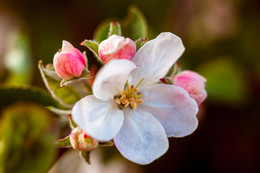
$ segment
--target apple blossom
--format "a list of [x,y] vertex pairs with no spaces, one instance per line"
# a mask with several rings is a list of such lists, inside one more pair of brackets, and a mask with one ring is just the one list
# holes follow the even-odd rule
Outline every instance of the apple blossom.
[[186,70],[176,75],[173,79],[173,84],[181,87],[185,89],[189,94],[197,103],[199,105],[206,99],[207,95],[205,88],[205,84],[206,80],[204,77],[195,72]]
[[116,146],[123,156],[132,161],[141,164],[148,164],[163,155],[168,149],[168,141],[167,137],[182,137],[190,134],[197,128],[198,122],[196,115],[198,111],[198,107],[195,100],[189,96],[188,92],[179,86],[162,84],[158,84],[160,78],[164,77],[170,68],[183,53],[184,47],[180,38],[171,33],[161,33],[158,37],[144,44],[136,53],[131,61],[127,60],[112,60],[103,66],[97,74],[93,84],[93,95],[86,96],[76,103],[72,110],[72,117],[77,125],[87,133],[100,141],[107,141],[113,139]]
[[99,57],[105,62],[103,63],[108,63],[110,60],[115,59],[126,59],[131,60],[133,57],[136,51],[136,45],[134,41],[133,41],[129,38],[124,38],[123,36],[113,35],[107,39],[101,42],[98,48]]
[[65,80],[69,80],[75,77],[80,77],[85,69],[86,67],[86,58],[78,49],[74,48],[72,44],[66,41],[63,41],[62,47],[61,51],[57,52],[54,56],[53,62],[54,68],[56,72],[61,78]]
[[70,141],[71,145],[75,150],[84,151],[91,151],[97,148],[99,143],[97,140],[87,135],[83,130],[78,127],[77,127],[71,131],[70,137]]

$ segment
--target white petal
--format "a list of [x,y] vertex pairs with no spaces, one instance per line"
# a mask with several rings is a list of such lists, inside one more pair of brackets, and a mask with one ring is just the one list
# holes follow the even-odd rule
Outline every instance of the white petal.
[[196,129],[198,125],[198,121],[196,115],[198,111],[198,107],[196,101],[190,97],[187,91],[178,86],[161,84],[157,84],[145,89],[142,93],[143,94],[142,98],[144,102],[138,106],[149,112],[155,116],[161,123],[165,130],[168,137],[182,137],[190,134]]
[[139,90],[141,86],[146,86],[158,82],[160,78],[164,77],[168,71],[170,67],[174,64],[184,51],[184,47],[182,42],[180,38],[173,34],[168,32],[162,33],[153,40],[147,42],[144,46],[139,49],[132,60],[137,66],[137,69],[133,72],[131,80],[131,84],[136,85],[143,77],[144,79],[139,88]]
[[107,64],[105,65],[101,68],[96,76],[95,80],[93,84],[93,95],[98,98],[102,100],[106,100],[113,99],[114,96],[120,93],[123,89],[125,82],[127,79],[130,73],[136,68],[135,64],[128,60],[112,60]]
[[167,151],[168,147],[168,140],[164,130],[160,123],[149,113],[142,110],[138,108],[139,109],[133,110],[127,109],[125,112],[124,122],[118,134],[114,139],[115,144],[116,146],[123,156],[132,161],[139,164],[148,164],[161,156]]
[[72,115],[73,119],[77,125],[81,128],[88,134],[92,137],[97,139],[98,140],[102,141],[106,141],[110,140],[116,136],[121,127],[123,123],[124,115],[123,116],[123,111],[119,110],[117,104],[114,102],[103,101],[96,98],[92,95],[85,97],[76,103],[72,110]]

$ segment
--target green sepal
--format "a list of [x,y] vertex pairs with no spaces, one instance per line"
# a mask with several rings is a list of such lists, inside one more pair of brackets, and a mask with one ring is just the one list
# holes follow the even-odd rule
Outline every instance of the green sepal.
[[54,99],[56,99],[60,104],[66,108],[72,108],[75,103],[83,97],[83,95],[78,92],[75,88],[75,87],[71,85],[64,87],[60,87],[60,83],[61,81],[56,78],[53,78],[53,76],[48,74],[46,71],[50,72],[51,74],[51,71],[44,67],[42,61],[39,61],[38,67],[40,71],[41,75],[46,87]]
[[132,39],[132,40],[136,40],[140,38],[146,38],[148,35],[148,28],[146,20],[144,16],[140,10],[135,6],[131,6],[129,9],[128,16],[127,14],[126,18],[121,21],[120,22],[122,26],[123,35]]
[[104,63],[99,57],[98,49],[99,45],[96,41],[89,40],[85,40],[80,44],[83,46],[87,47],[95,56],[95,57],[100,64],[103,65],[104,65]]
[[87,80],[91,78],[91,73],[88,71],[84,71],[81,77],[77,78],[74,78],[68,81],[64,80],[63,79],[60,83],[60,86],[63,87],[67,85],[71,85],[71,84],[79,82],[83,80]]
[[72,116],[73,115],[69,114],[69,120],[71,128],[73,129],[77,127],[77,125],[72,118]]
[[61,148],[70,148],[71,146],[70,140],[70,136],[67,136],[67,137],[60,139],[56,141],[55,142],[55,146]]
[[167,73],[166,76],[172,79],[174,76],[178,74],[181,70],[181,69],[178,63],[177,62],[173,64]]
[[89,164],[91,164],[90,159],[90,151],[81,151],[80,154],[83,159]]
[[142,47],[148,40],[148,38],[142,38],[138,39],[135,41],[136,47],[136,51]]
[[109,147],[114,145],[114,142],[112,141],[108,141],[104,142],[99,142],[99,146],[104,147]]
[[110,37],[112,35],[116,35],[121,36],[122,32],[121,31],[121,27],[119,22],[110,22],[110,25],[108,37]]
[[52,112],[58,115],[67,116],[72,113],[72,110],[65,110],[61,109],[51,106],[47,106],[47,110],[48,109]]
[[46,75],[54,79],[58,80],[62,80],[57,74],[55,71],[54,66],[53,68],[53,64],[47,64],[45,69],[44,67],[43,70],[45,74],[46,72]]
[[167,77],[163,78],[161,78],[160,81],[165,84],[169,84],[172,85],[173,84],[171,80],[172,79],[170,79]]

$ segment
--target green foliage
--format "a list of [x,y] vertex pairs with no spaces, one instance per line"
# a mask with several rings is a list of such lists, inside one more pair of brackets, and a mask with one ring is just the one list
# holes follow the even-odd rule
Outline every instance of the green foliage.
[[135,6],[131,6],[129,9],[128,16],[127,14],[126,18],[121,21],[123,34],[126,37],[128,37],[132,39],[132,40],[136,40],[140,38],[146,38],[148,35],[148,28],[146,20],[144,16],[140,10],[136,7]]
[[55,99],[61,103],[61,105],[67,108],[72,108],[75,103],[79,100],[80,100],[81,96],[80,95],[74,87],[70,85],[64,86],[66,87],[61,87],[60,84],[61,81],[56,79],[51,76],[48,76],[47,70],[46,69],[43,65],[41,61],[40,61],[38,66],[42,76],[44,82],[47,88],[53,97]]
[[39,106],[35,104],[25,103],[19,103],[7,108],[3,111],[2,118],[0,122],[0,173],[36,173],[43,173],[47,171],[51,165],[54,160],[55,154],[55,149],[53,143],[55,133],[53,131],[53,122],[50,118],[50,112],[43,107]]
[[29,42],[28,38],[23,34],[20,32],[15,32],[13,36],[14,40],[12,45],[7,52],[4,58],[5,60],[5,65],[8,70],[8,75],[7,79],[5,83],[17,86],[27,84],[31,81],[32,73],[31,74],[32,68],[32,61]]
[[244,80],[244,76],[243,69],[239,68],[239,66],[229,58],[225,57],[224,57],[214,59],[213,60],[201,65],[198,71],[207,79],[206,85],[206,89],[208,93],[209,99],[216,101],[225,102],[225,103],[229,102],[234,103],[240,103],[244,101],[246,97],[246,81]]
[[94,33],[94,40],[98,42],[99,43],[108,38],[109,29],[110,27],[110,22],[113,20],[106,20],[104,21],[100,24],[99,25],[96,29]]
[[0,85],[0,91],[1,95],[0,102],[0,108],[1,108],[7,105],[12,104],[19,101],[28,101],[40,104],[47,106],[51,106],[60,107],[60,105],[57,101],[53,99],[49,93],[39,88],[29,87],[13,87],[2,85]]
[[[122,24],[122,34],[124,37],[128,37],[132,39],[132,40],[136,40],[140,38],[146,38],[148,34],[148,29],[146,19],[138,8],[132,5],[129,9],[128,15],[123,19],[119,22]],[[98,42],[99,43],[104,40],[108,38],[111,34],[121,35],[121,28],[119,23],[117,22],[113,22],[113,20],[109,19],[104,21],[99,25],[94,33],[94,40]]]

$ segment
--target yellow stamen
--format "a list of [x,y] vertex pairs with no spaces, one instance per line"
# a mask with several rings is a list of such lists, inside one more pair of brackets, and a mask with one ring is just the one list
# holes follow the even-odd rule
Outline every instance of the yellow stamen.
[[116,103],[122,108],[124,107],[128,107],[130,105],[133,110],[137,109],[138,105],[139,104],[143,103],[143,99],[141,99],[142,95],[143,94],[138,93],[138,89],[137,88],[141,83],[144,79],[143,79],[134,87],[132,84],[130,88],[129,85],[128,81],[126,81],[125,88],[124,90],[120,92],[120,96],[116,96],[115,99]]

